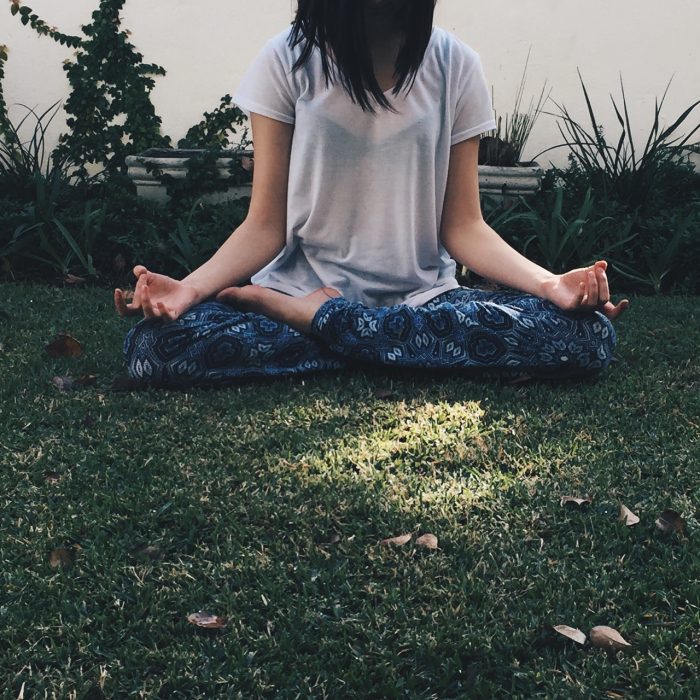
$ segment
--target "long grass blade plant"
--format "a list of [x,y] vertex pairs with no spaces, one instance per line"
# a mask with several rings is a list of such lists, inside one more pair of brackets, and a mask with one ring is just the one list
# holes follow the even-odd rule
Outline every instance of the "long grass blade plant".
[[682,161],[692,138],[700,129],[700,122],[691,126],[683,136],[681,130],[700,103],[700,99],[694,102],[666,127],[662,127],[661,115],[670,85],[670,80],[661,98],[655,101],[654,119],[643,149],[638,149],[634,141],[626,94],[622,77],[620,79],[621,99],[610,96],[617,121],[620,127],[620,135],[613,141],[609,141],[602,128],[585,83],[579,70],[578,73],[590,122],[590,128],[576,120],[565,106],[554,102],[559,112],[550,114],[558,119],[558,128],[564,143],[542,151],[539,155],[558,148],[567,147],[573,160],[596,190],[634,208],[641,207],[649,202],[663,172],[667,166]]

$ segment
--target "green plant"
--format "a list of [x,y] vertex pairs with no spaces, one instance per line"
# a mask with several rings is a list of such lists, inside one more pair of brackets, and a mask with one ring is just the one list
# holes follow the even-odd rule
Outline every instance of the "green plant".
[[9,122],[8,112],[3,90],[4,72],[5,64],[8,58],[8,47],[5,45],[0,45],[0,140],[12,141],[14,133]]
[[74,235],[60,218],[56,210],[56,205],[62,185],[58,171],[54,171],[53,177],[47,180],[39,172],[35,176],[37,195],[35,203],[27,207],[25,221],[16,228],[10,241],[0,252],[0,256],[10,259],[22,259],[40,264],[40,269],[48,269],[62,277],[73,274],[95,278],[99,275],[93,260],[93,252],[97,241],[100,237],[105,210],[91,202],[85,203],[83,214]]
[[526,228],[533,232],[524,240],[524,251],[543,263],[550,271],[559,272],[589,264],[598,258],[607,258],[633,240],[636,234],[632,232],[633,220],[628,218],[621,223],[613,216],[594,216],[596,205],[591,189],[587,191],[579,210],[573,218],[568,218],[563,214],[564,196],[564,188],[558,187],[555,192],[547,214],[543,215],[528,203],[523,202],[529,211],[519,216],[517,220],[525,223]]
[[227,149],[235,146],[236,150],[243,150],[249,147],[251,143],[248,137],[248,131],[245,127],[240,138],[235,144],[233,137],[239,133],[237,129],[245,125],[247,119],[246,115],[234,104],[231,96],[227,94],[221,98],[219,106],[211,112],[205,112],[202,120],[197,124],[189,129],[185,137],[178,142],[178,149]]
[[505,126],[502,117],[497,115],[497,129],[481,138],[479,152],[479,164],[497,166],[515,167],[521,160],[523,151],[538,118],[542,112],[542,108],[550,93],[545,94],[547,83],[544,84],[537,100],[532,97],[526,111],[522,111],[522,103],[526,82],[526,76],[530,55],[529,51],[528,54],[512,112],[505,115]]
[[653,199],[653,191],[668,169],[684,160],[684,150],[690,139],[700,128],[700,123],[691,128],[684,136],[678,135],[679,130],[700,103],[700,99],[685,110],[666,128],[661,127],[661,113],[670,85],[670,81],[660,101],[655,101],[654,120],[642,151],[636,146],[633,138],[625,89],[621,78],[621,100],[620,104],[611,94],[612,105],[621,130],[615,142],[609,143],[593,107],[587,88],[579,71],[579,76],[591,125],[590,130],[574,119],[566,107],[558,104],[559,114],[555,114],[564,143],[552,148],[569,147],[573,160],[594,189],[633,208],[648,206]]
[[67,36],[48,28],[29,7],[24,7],[16,0],[11,10],[39,33],[77,48],[76,59],[67,61],[64,67],[72,90],[64,106],[68,117],[66,121],[69,131],[60,137],[54,156],[60,161],[70,156],[75,168],[73,175],[83,181],[91,180],[89,166],[101,166],[104,176],[118,180],[125,180],[125,157],[151,147],[169,145],[169,138],[160,134],[161,119],[156,114],[149,97],[155,83],[151,76],[165,75],[165,70],[156,64],[143,64],[143,57],[128,40],[129,32],[122,29],[121,11],[126,0],[100,0],[99,8],[92,13],[92,22],[83,27],[84,38]]
[[698,246],[697,236],[700,229],[700,214],[694,209],[686,213],[678,213],[669,217],[654,217],[648,220],[645,227],[654,231],[650,242],[642,246],[640,260],[634,265],[617,262],[613,264],[614,269],[624,277],[645,287],[650,288],[657,294],[670,292],[692,255],[688,249],[693,245]]
[[[32,109],[21,104],[27,111],[16,127],[8,118],[4,128],[6,132],[0,142],[0,181],[6,193],[12,193],[18,196],[30,196],[35,187],[35,174],[40,173],[47,179],[52,179],[52,173],[59,172],[65,175],[66,163],[46,154],[46,131],[60,108],[59,103],[55,103],[42,114],[38,114]],[[29,117],[34,117],[34,124],[30,138],[24,140],[21,135]]]
[[201,247],[196,244],[192,236],[192,219],[197,208],[201,207],[201,199],[198,199],[192,206],[184,220],[180,219],[177,220],[175,229],[169,231],[169,238],[174,247],[170,254],[172,258],[188,273],[200,264],[202,256],[202,252]]

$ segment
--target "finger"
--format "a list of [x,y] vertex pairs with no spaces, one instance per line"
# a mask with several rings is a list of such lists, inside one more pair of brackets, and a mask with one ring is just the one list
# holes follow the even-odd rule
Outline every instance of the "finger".
[[584,282],[579,283],[579,293],[577,301],[578,305],[585,305],[587,301],[587,295],[586,286]]
[[174,321],[177,319],[178,315],[168,308],[167,308],[163,302],[157,302],[156,306],[161,316],[165,320],[170,321]]
[[596,278],[598,286],[599,303],[604,304],[610,301],[610,291],[605,268],[606,267],[596,263],[595,270]]
[[115,289],[114,294],[114,302],[117,313],[122,317],[132,316],[139,313],[139,308],[135,308],[134,306],[127,303],[125,293],[120,289]]
[[589,269],[587,272],[587,279],[588,295],[587,304],[591,306],[597,306],[599,299],[599,290],[596,273],[594,269]]
[[136,278],[140,278],[143,274],[148,274],[148,271],[146,267],[142,265],[136,265],[133,269],[133,273]]
[[630,303],[628,299],[623,299],[616,305],[611,302],[609,302],[603,306],[601,310],[604,315],[611,320],[615,320],[630,307]]
[[159,317],[159,312],[153,306],[150,298],[150,294],[147,285],[145,285],[142,291],[141,306],[143,313],[146,318],[155,318]]
[[115,308],[120,317],[124,317],[127,315],[128,311],[126,307],[126,304],[122,290],[118,288],[114,290],[114,300]]

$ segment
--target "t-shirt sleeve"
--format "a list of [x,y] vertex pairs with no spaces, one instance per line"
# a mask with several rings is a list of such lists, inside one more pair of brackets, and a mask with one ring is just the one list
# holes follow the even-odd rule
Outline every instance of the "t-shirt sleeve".
[[479,55],[465,46],[455,78],[455,86],[456,96],[454,117],[451,140],[451,146],[455,144],[496,128],[490,93]]
[[287,42],[288,32],[270,40],[252,62],[234,94],[233,100],[249,117],[251,112],[259,114],[290,124],[295,124],[295,107],[296,101],[294,77],[292,70],[293,61]]

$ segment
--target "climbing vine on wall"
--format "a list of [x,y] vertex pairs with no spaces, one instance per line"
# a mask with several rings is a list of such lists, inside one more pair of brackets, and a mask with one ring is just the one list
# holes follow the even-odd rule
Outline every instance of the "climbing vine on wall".
[[0,45],[0,136],[7,144],[12,140],[13,134],[7,111],[7,107],[2,88],[4,77],[4,67],[8,57],[8,48],[4,45]]
[[[11,13],[40,36],[46,36],[63,45],[76,49],[73,59],[65,60],[64,67],[71,89],[64,106],[68,131],[61,136],[53,154],[54,162],[72,162],[72,175],[83,181],[90,180],[90,164],[101,167],[103,175],[112,180],[126,176],[125,157],[153,147],[168,147],[171,141],[169,137],[161,134],[161,118],[156,114],[150,95],[155,85],[154,77],[166,75],[165,71],[160,65],[144,63],[143,57],[129,41],[130,32],[123,28],[120,14],[127,0],[99,0],[99,6],[92,14],[90,23],[82,27],[83,37],[65,34],[43,21],[31,8],[21,4],[21,0],[11,0]],[[179,147],[213,150],[226,148],[245,121],[245,117],[227,94],[213,111],[204,113],[203,120],[191,128],[179,143]],[[0,47],[0,136],[12,132],[2,92],[3,69],[7,56],[6,47]],[[241,148],[250,145],[244,128],[241,137]]]
[[84,38],[62,34],[49,26],[28,7],[20,5],[20,0],[13,0],[11,12],[41,35],[48,36],[59,43],[76,48],[75,58],[63,63],[72,90],[64,105],[69,131],[61,136],[53,157],[59,160],[69,157],[75,168],[72,174],[82,180],[89,179],[89,164],[100,166],[107,177],[125,175],[125,157],[149,147],[169,145],[170,139],[160,133],[161,121],[149,97],[155,83],[153,76],[166,74],[161,66],[143,63],[143,57],[129,41],[129,31],[122,28],[121,12],[126,0],[100,0],[99,7],[92,14],[90,23],[82,27]]

